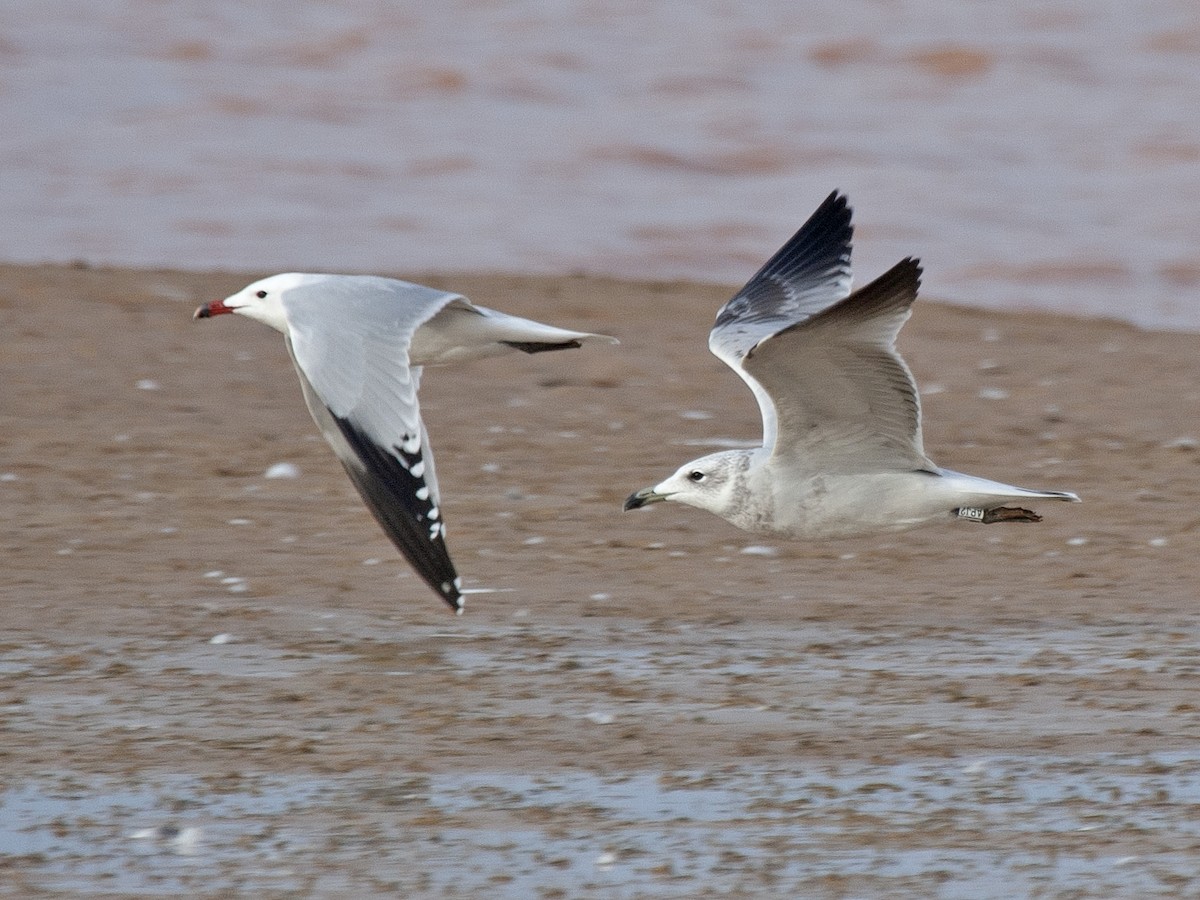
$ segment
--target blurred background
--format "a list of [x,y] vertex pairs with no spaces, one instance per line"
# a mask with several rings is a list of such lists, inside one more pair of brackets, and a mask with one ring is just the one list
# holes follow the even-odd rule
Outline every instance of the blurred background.
[[0,41],[1,260],[12,262],[67,261],[195,269],[584,273],[742,283],[835,187],[849,192],[859,224],[856,261],[860,284],[907,254],[923,258],[929,295],[998,308],[1038,308],[1111,316],[1153,326],[1200,327],[1200,6],[1190,0],[1080,0],[988,2],[953,0],[822,0],[611,2],[245,2],[241,0],[58,0],[54,3],[5,3]]
[[[1200,356],[1195,333],[1143,332],[1107,321],[996,315],[926,304],[901,338],[928,402],[927,446],[947,465],[1016,483],[1079,491],[1086,503],[1049,509],[1037,528],[952,528],[815,545],[741,533],[696,510],[622,515],[623,498],[701,452],[757,438],[760,416],[745,385],[703,349],[706,321],[836,187],[855,203],[860,284],[910,254],[924,260],[927,296],[996,309],[1059,311],[1200,330],[1200,4],[1195,0],[722,0],[391,2],[387,0],[0,0],[0,598],[0,897],[589,897],[1052,898],[1200,897],[1200,629],[1196,559],[1200,556]],[[196,325],[190,310],[262,273],[294,269],[395,273],[453,288],[505,311],[620,336],[623,346],[444,368],[421,385],[457,561],[469,587],[495,588],[454,619],[397,558],[310,422],[280,335],[252,323]],[[717,282],[722,288],[550,277],[571,274]]]

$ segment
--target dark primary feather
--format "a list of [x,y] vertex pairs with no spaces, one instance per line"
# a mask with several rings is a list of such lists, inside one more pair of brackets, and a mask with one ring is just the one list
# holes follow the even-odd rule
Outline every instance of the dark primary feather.
[[525,341],[500,341],[505,345],[528,354],[578,348],[582,346],[580,340],[568,340],[560,342],[547,342],[541,341],[537,342]]
[[[718,313],[714,328],[719,329],[732,323],[747,324],[783,316],[790,317],[806,313],[811,315],[841,296],[828,290],[829,285],[840,280],[849,286],[852,233],[851,210],[845,196],[834,191],[792,237]],[[815,289],[813,296],[804,296]]]
[[441,515],[428,491],[423,501],[417,493],[427,485],[424,477],[413,475],[411,469],[423,459],[420,449],[409,455],[401,447],[384,448],[374,442],[347,419],[331,416],[350,446],[362,462],[365,469],[343,461],[343,466],[368,507],[389,537],[423,579],[457,612],[463,605],[457,574],[445,543]]

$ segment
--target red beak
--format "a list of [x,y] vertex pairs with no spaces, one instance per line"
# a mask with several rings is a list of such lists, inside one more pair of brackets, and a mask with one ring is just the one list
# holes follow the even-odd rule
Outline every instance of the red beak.
[[223,301],[217,300],[200,306],[195,310],[193,319],[201,319],[223,314],[233,313],[235,310],[225,305]]

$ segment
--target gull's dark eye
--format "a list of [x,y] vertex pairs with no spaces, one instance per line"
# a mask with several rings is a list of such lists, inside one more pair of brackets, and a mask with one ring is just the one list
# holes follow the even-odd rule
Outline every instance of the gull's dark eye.
[[265,299],[268,295],[265,290],[260,290],[256,292],[256,297],[260,299]]
[[706,476],[705,473],[699,470],[694,470],[689,473],[688,478],[693,482],[700,482],[704,480]]

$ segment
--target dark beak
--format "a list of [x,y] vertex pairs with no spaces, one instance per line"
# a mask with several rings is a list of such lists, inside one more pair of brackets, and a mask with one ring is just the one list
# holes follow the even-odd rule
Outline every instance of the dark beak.
[[663,501],[667,499],[666,495],[656,493],[653,488],[645,488],[631,494],[624,503],[623,510],[628,511],[640,508],[651,503]]

